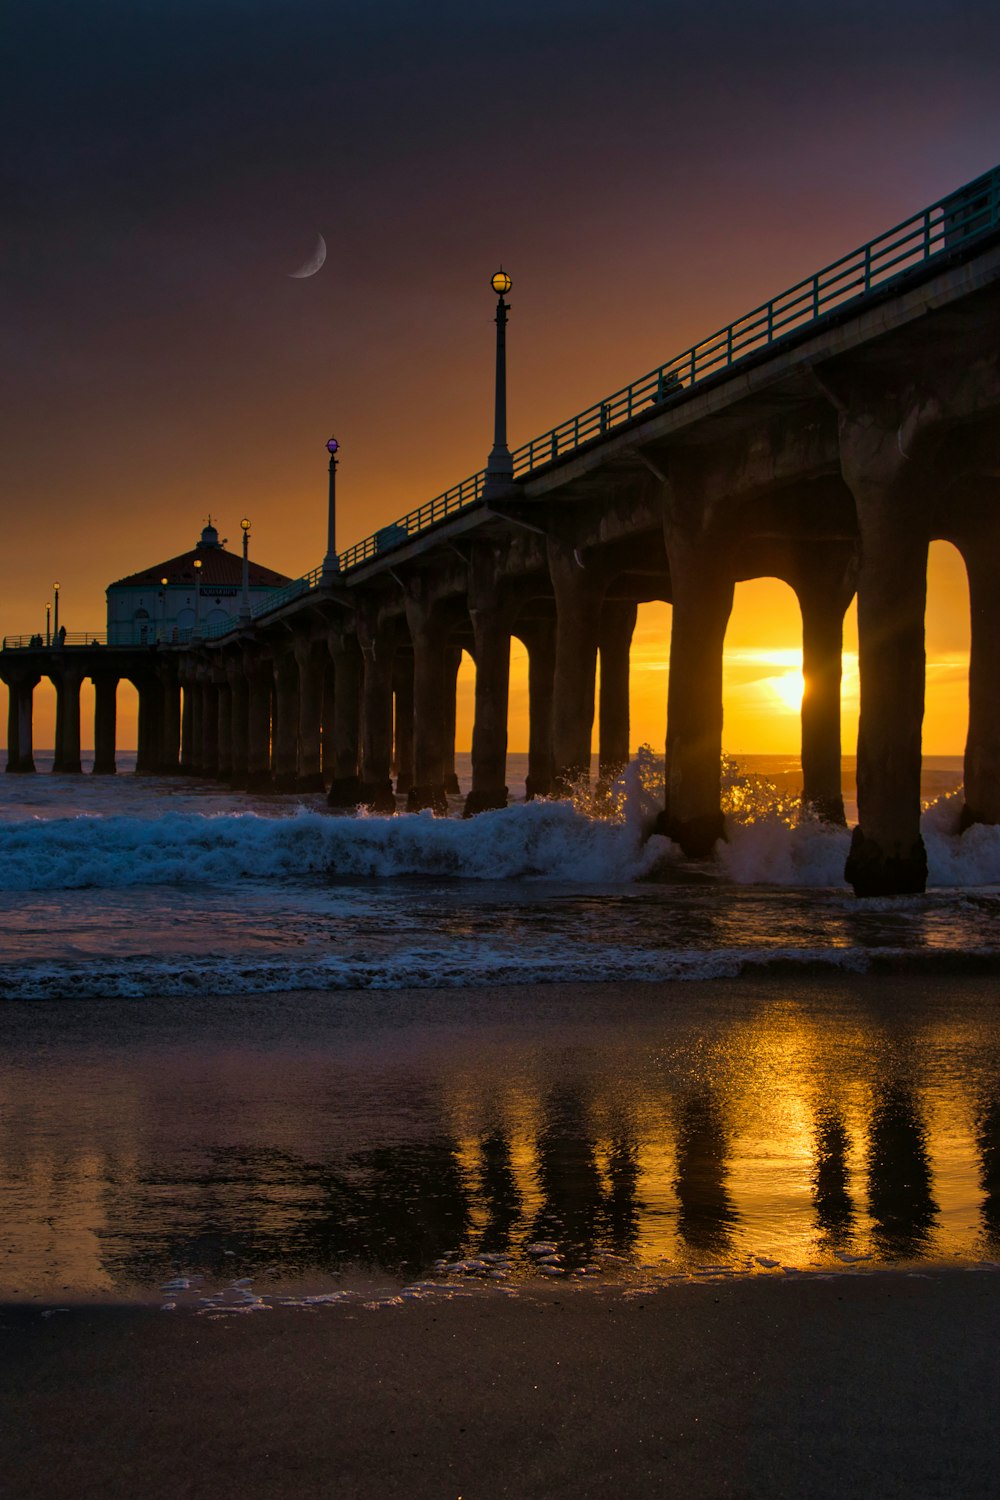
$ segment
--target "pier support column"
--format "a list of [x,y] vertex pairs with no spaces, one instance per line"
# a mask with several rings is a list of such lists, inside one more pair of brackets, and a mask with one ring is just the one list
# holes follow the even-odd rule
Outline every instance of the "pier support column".
[[6,771],[13,773],[35,773],[33,755],[33,691],[39,680],[38,676],[28,676],[7,681],[9,697],[8,714],[8,746]]
[[334,664],[329,652],[329,640],[322,670],[323,674],[321,720],[321,759],[324,784],[328,788],[333,776],[334,753],[333,740],[333,729],[335,714],[335,685],[336,677]]
[[116,721],[118,678],[102,674],[94,675],[95,703],[94,728],[94,752],[93,775],[116,774]]
[[164,668],[159,675],[159,726],[158,769],[161,774],[177,774],[179,767],[180,725],[180,688],[171,668]]
[[18,770],[23,773],[35,773],[35,766],[33,756],[33,692],[40,678],[32,676],[22,680],[19,686],[18,702],[19,730],[18,738],[19,756]]
[[274,671],[270,658],[248,653],[245,659],[245,674],[248,686],[247,730],[247,768],[246,785],[248,790],[259,790],[269,788],[271,784],[271,717]]
[[225,671],[229,688],[231,708],[230,713],[230,784],[235,788],[246,788],[248,772],[248,731],[249,697],[248,688],[241,655],[227,656]]
[[195,750],[195,731],[194,682],[193,669],[186,663],[180,672],[180,683],[182,690],[181,730],[180,753],[180,771],[184,774],[194,774]]
[[725,831],[721,807],[722,699],[723,644],[734,597],[734,580],[727,548],[711,528],[698,492],[688,496],[676,496],[667,505],[664,530],[672,590],[672,620],[667,719],[665,808],[656,829],[679,843],[688,857],[706,858]]
[[929,532],[927,516],[927,464],[912,461],[920,445],[921,414],[884,402],[892,412],[876,410],[874,402],[859,411],[847,409],[840,413],[840,446],[843,477],[855,497],[860,533],[858,604],[860,707],[857,768],[859,822],[853,833],[845,874],[859,896],[920,893],[926,886],[927,858],[920,831],[921,738],[925,674],[924,623]]
[[441,609],[423,600],[418,581],[407,590],[406,612],[413,650],[414,672],[414,780],[408,796],[407,810],[413,812],[429,808],[440,815],[447,812],[445,772],[448,719],[446,701],[447,650],[449,645],[446,626]]
[[201,671],[202,717],[201,760],[201,775],[214,779],[218,773],[219,690],[212,677],[210,668],[204,667]]
[[158,678],[151,676],[142,676],[132,679],[138,694],[137,747],[136,774],[156,774],[159,769],[159,748],[161,736],[161,723],[160,716],[162,697]]
[[550,536],[547,540],[549,570],[556,603],[556,640],[553,703],[554,792],[567,797],[579,783],[589,783],[595,706],[596,673],[601,609],[605,590],[605,580],[583,566],[579,551],[564,541]]
[[516,634],[528,652],[529,736],[526,800],[552,795],[554,782],[554,762],[552,734],[555,657],[555,620],[539,619],[517,623]]
[[456,766],[457,700],[457,680],[464,650],[459,645],[448,645],[445,654],[445,723],[444,782],[446,795],[459,795],[460,787]]
[[[327,638],[333,677],[332,701],[327,697],[324,707],[324,763],[332,778],[326,799],[330,806],[345,809],[356,808],[362,800],[363,792],[360,773],[362,719],[361,706],[363,659],[357,635],[336,631]],[[391,808],[383,806],[383,810],[394,811],[395,805],[390,784],[387,790]],[[374,639],[368,641],[374,651]],[[383,804],[386,791],[383,787]]]
[[502,573],[493,548],[476,547],[470,559],[468,593],[469,613],[473,631],[476,676],[474,720],[472,742],[472,786],[464,806],[464,816],[469,817],[487,810],[506,807],[508,800],[507,767],[510,659],[514,606],[505,596],[502,584]]
[[408,794],[413,785],[413,768],[414,670],[412,653],[398,648],[395,658],[393,676],[394,716],[394,739],[393,768],[396,795]]
[[[394,813],[396,808],[391,779],[392,743],[392,687],[395,646],[394,630],[370,618],[362,606],[358,616],[358,635],[363,664],[361,720],[361,783],[359,803],[375,812]],[[338,672],[338,701],[340,697],[340,677]]]
[[189,687],[191,702],[191,749],[189,762],[187,768],[190,774],[200,776],[203,772],[204,734],[204,685],[197,673],[193,671]]
[[302,791],[322,791],[324,787],[321,746],[324,673],[328,657],[325,642],[312,640],[304,636],[296,635],[294,639],[294,651],[298,674],[298,756],[296,772],[296,787]]
[[601,612],[599,636],[600,670],[599,725],[599,778],[602,785],[609,786],[622,774],[630,759],[630,721],[629,717],[630,651],[637,615],[637,606],[633,601],[605,599]]
[[299,669],[293,650],[288,649],[275,658],[274,669],[275,701],[275,719],[273,733],[273,784],[276,790],[283,791],[295,790],[297,782],[299,704]]
[[57,719],[56,752],[52,771],[64,774],[78,774],[82,771],[80,753],[80,692],[82,677],[78,670],[64,667],[55,681],[57,696]]
[[811,555],[801,557],[794,584],[802,616],[804,689],[801,710],[801,758],[803,778],[803,812],[830,824],[845,826],[841,761],[841,690],[844,616],[854,594],[856,579],[856,552],[825,540]]
[[1000,538],[993,535],[965,555],[970,588],[971,628],[969,677],[969,721],[964,767],[965,802],[961,817],[962,830],[974,823],[1000,824],[1000,585]]
[[215,689],[217,698],[217,760],[215,773],[219,780],[232,781],[232,712],[233,706],[232,691],[227,678],[221,670],[217,668]]
[[13,680],[6,683],[8,691],[7,772],[12,773],[20,772],[20,725],[21,721],[20,708],[21,686],[19,681]]
[[964,763],[964,803],[959,824],[962,831],[975,823],[1000,824],[1000,585],[1000,483],[973,479],[969,495],[949,506],[951,525],[944,528],[946,537],[959,549],[966,567],[970,600],[969,718]]
[[472,787],[465,801],[464,816],[470,817],[483,811],[506,807],[509,797],[506,775],[507,755],[511,633],[511,611],[498,603],[493,609],[478,609],[472,616],[475,645],[475,708],[472,742]]

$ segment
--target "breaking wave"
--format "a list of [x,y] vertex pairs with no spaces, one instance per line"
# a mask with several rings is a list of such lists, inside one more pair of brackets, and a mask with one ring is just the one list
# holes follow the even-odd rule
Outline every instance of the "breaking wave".
[[215,884],[243,879],[277,879],[307,875],[366,878],[420,875],[494,881],[529,877],[588,882],[619,882],[640,879],[671,854],[667,839],[653,838],[644,844],[630,827],[587,818],[569,804],[537,802],[465,819],[436,818],[429,813],[393,817],[335,816],[299,808],[289,815],[170,813],[156,819],[111,816],[39,821],[0,828],[0,889],[8,891],[185,884]]
[[[0,824],[0,892],[230,884],[241,880],[278,880],[308,876],[362,879],[420,876],[479,881],[534,879],[615,886],[657,877],[683,877],[692,869],[676,845],[649,830],[662,800],[662,772],[642,752],[614,789],[600,799],[583,789],[574,801],[518,804],[468,820],[425,813],[394,816],[341,816],[303,806],[281,811],[170,811],[156,816],[124,814],[34,818]],[[725,768],[727,841],[719,845],[714,859],[697,867],[701,876],[740,884],[841,889],[850,836],[848,830],[801,818],[798,802],[762,778],[744,775],[729,761]],[[940,797],[922,817],[932,887],[1000,886],[1000,828],[975,826],[958,836],[961,795]]]

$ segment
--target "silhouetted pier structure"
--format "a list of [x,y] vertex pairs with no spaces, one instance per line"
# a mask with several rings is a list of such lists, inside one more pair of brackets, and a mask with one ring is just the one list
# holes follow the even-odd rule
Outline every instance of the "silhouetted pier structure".
[[[11,692],[9,770],[31,770],[31,690],[43,672],[59,692],[58,769],[79,770],[78,679],[92,675],[98,692],[98,771],[113,767],[113,683],[126,676],[140,691],[140,770],[195,772],[247,787],[328,788],[332,805],[392,810],[405,789],[410,809],[443,809],[454,766],[455,672],[463,648],[477,664],[469,814],[505,805],[510,641],[517,637],[528,650],[530,715],[528,795],[559,794],[588,774],[596,708],[603,775],[627,760],[629,652],[638,603],[659,600],[672,604],[665,806],[659,825],[692,856],[706,855],[721,834],[722,650],[736,582],[767,576],[787,581],[801,604],[803,639],[802,759],[805,802],[822,818],[841,822],[840,699],[843,616],[858,593],[861,713],[858,749],[858,818],[846,873],[860,894],[923,890],[927,865],[919,828],[927,551],[932,539],[953,541],[967,566],[971,600],[970,719],[965,764],[965,823],[1000,821],[1000,166],[562,424],[508,454],[500,416],[502,362],[498,359],[497,437],[487,468],[338,555],[333,542],[335,452],[331,452],[330,542],[325,564],[272,595],[249,619],[215,637],[153,648],[62,648],[7,644],[0,671]],[[494,278],[500,349],[510,278]],[[597,657],[601,657],[601,703],[594,704]]]

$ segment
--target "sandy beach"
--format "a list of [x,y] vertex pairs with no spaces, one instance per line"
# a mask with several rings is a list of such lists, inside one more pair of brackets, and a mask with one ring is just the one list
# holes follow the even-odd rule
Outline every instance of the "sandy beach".
[[635,1298],[552,1289],[500,1301],[484,1293],[462,1301],[350,1310],[334,1307],[214,1320],[138,1309],[80,1308],[44,1319],[38,1309],[6,1308],[1,1319],[4,1421],[0,1455],[9,1500],[218,1497],[456,1500],[641,1497],[984,1496],[997,1493],[995,1416],[1000,1407],[1000,1272],[982,1270],[844,1275],[830,1280],[744,1281],[682,1286]]
[[[651,1497],[978,1497],[997,1493],[995,1416],[1000,1407],[1000,1270],[997,1251],[995,979],[933,976],[817,976],[677,986],[559,986],[156,1002],[35,1002],[5,1010],[6,1112],[2,1125],[7,1211],[0,1268],[0,1471],[9,1500],[257,1500],[308,1497],[450,1500]],[[348,1289],[353,1300],[294,1308],[283,1301],[305,1285]],[[505,1290],[462,1272],[460,1259],[491,1250]],[[541,1237],[564,1251],[564,1280],[542,1281]],[[407,1280],[433,1277],[437,1289],[409,1302],[392,1298]],[[581,1256],[594,1258],[596,1275],[574,1274]]]

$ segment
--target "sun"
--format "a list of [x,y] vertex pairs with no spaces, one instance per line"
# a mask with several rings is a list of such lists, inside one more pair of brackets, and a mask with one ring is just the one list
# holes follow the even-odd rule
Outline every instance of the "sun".
[[804,689],[804,680],[801,670],[790,670],[779,675],[768,677],[761,681],[760,686],[767,689],[781,704],[785,711],[800,714]]

